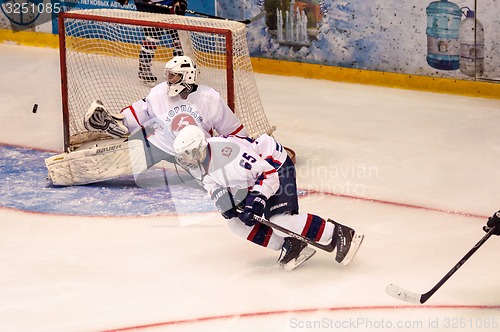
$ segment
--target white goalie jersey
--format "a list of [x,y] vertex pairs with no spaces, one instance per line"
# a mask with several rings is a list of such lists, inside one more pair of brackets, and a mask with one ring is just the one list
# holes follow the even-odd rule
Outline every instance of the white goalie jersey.
[[197,86],[197,90],[189,94],[185,100],[178,95],[174,97],[167,97],[167,83],[163,82],[152,88],[147,97],[122,110],[122,113],[125,117],[125,124],[131,132],[140,127],[148,127],[150,135],[147,139],[157,147],[174,156],[173,142],[179,131],[187,125],[195,125],[203,129],[207,138],[213,136],[215,131],[219,135],[247,135],[247,131],[216,90],[202,85]]
[[214,137],[208,139],[210,156],[205,161],[202,169],[191,169],[190,171],[195,178],[200,179],[204,188],[211,194],[216,190],[222,188],[230,188],[233,193],[240,190],[245,189],[249,191],[258,191],[268,198],[274,195],[280,187],[279,177],[277,172],[287,158],[287,153],[283,146],[274,140],[275,139],[265,134],[254,140],[247,137],[232,136],[222,137]]

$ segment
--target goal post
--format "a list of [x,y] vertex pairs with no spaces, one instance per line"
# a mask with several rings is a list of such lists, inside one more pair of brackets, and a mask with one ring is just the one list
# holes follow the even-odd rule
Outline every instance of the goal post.
[[176,48],[180,42],[184,54],[190,56],[196,64],[198,72],[198,83],[210,86],[218,91],[248,130],[251,136],[256,137],[264,133],[272,134],[274,128],[269,123],[263,109],[253,73],[246,37],[246,27],[243,23],[227,20],[141,12],[116,9],[90,9],[59,13],[59,22],[60,62],[64,132],[64,151],[71,151],[83,143],[101,138],[98,133],[87,131],[83,125],[83,117],[87,109],[94,100],[100,100],[113,113],[119,112],[125,107],[146,96],[153,85],[143,84],[138,77],[139,64],[144,53],[148,53],[152,73],[157,77],[159,82],[164,80],[163,68],[166,62],[172,58]]

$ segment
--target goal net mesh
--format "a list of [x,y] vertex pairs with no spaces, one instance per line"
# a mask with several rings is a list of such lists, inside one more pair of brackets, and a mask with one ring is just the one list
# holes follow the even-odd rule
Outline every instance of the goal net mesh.
[[274,128],[270,126],[263,109],[254,77],[246,39],[246,25],[233,21],[112,9],[93,9],[91,10],[76,10],[61,14],[59,21],[61,53],[61,68],[65,130],[65,150],[72,149],[85,142],[100,139],[99,134],[87,131],[83,125],[84,114],[94,100],[101,100],[111,113],[116,113],[136,101],[146,97],[153,84],[146,84],[138,78],[140,54],[145,45],[156,50],[150,54],[151,73],[158,78],[158,83],[164,80],[164,66],[173,56],[181,43],[183,53],[193,59],[198,69],[198,83],[207,85],[219,91],[247,129],[252,137],[256,137],[263,133],[271,134]]

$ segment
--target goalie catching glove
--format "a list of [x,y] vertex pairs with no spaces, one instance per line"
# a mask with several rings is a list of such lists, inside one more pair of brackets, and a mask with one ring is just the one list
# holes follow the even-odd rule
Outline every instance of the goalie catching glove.
[[123,123],[125,116],[122,114],[112,114],[106,109],[101,101],[97,100],[91,104],[84,117],[84,125],[87,130],[105,133],[109,135],[114,138],[128,137],[129,132],[128,128]]

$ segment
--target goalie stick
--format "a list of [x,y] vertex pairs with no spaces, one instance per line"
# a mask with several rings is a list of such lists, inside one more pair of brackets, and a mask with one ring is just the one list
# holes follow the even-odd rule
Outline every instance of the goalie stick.
[[421,294],[414,293],[404,289],[396,285],[391,284],[386,287],[386,292],[391,296],[398,299],[408,302],[416,304],[423,304],[461,267],[492,235],[495,229],[495,226],[487,232],[479,242],[475,244],[463,258],[441,279],[432,289],[425,293]]

